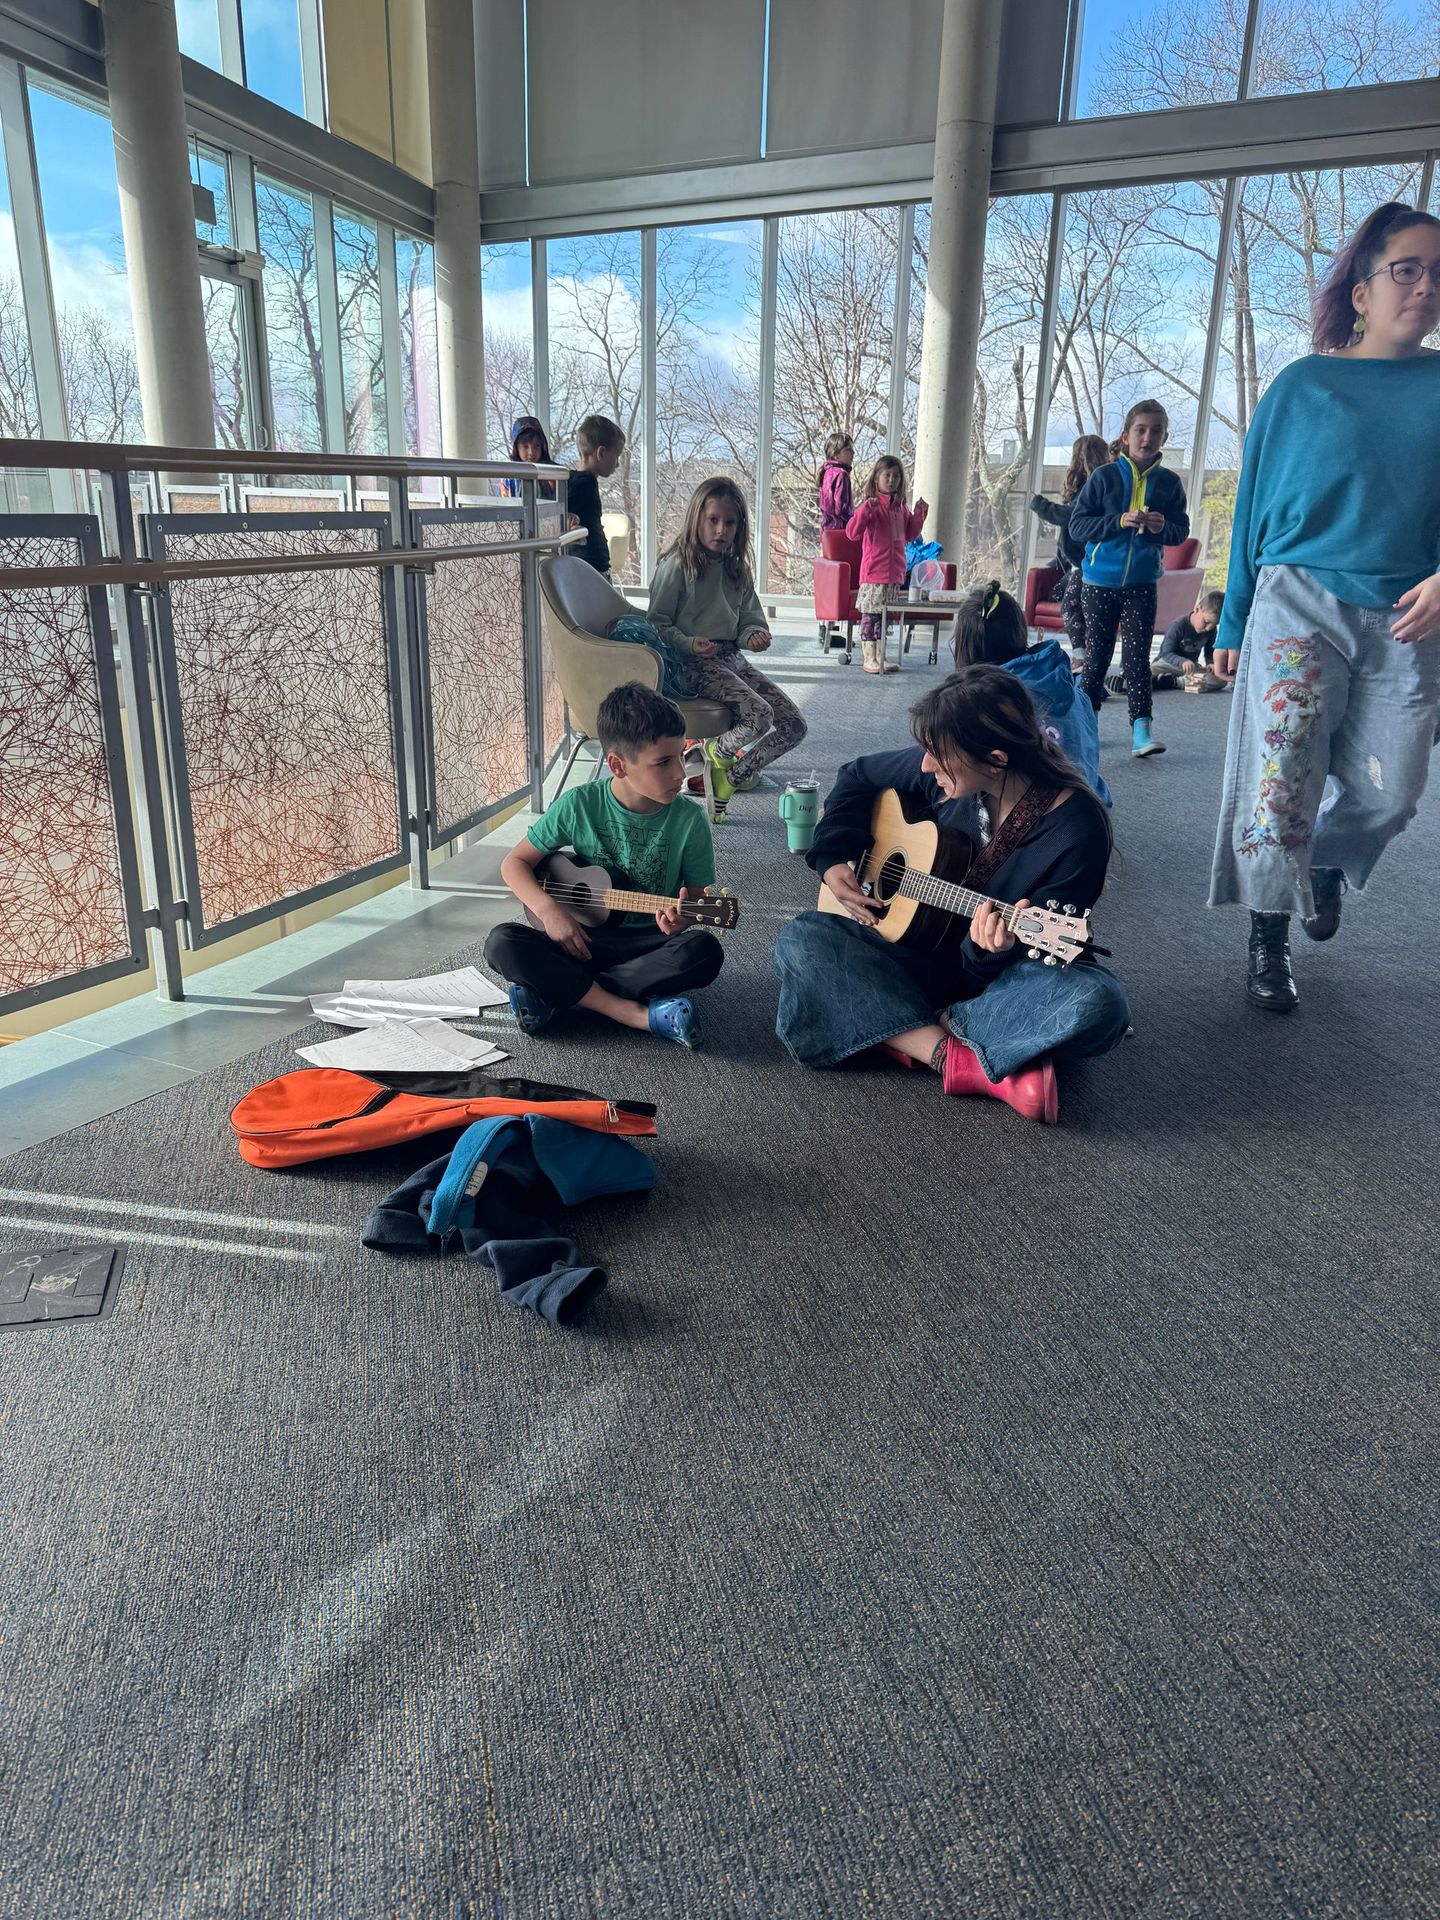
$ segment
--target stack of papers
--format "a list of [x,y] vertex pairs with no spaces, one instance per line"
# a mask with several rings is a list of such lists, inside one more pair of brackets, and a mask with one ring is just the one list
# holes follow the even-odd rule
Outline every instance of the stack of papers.
[[348,980],[341,992],[311,996],[312,1011],[330,1023],[360,1029],[344,1037],[297,1050],[311,1064],[365,1071],[461,1073],[506,1059],[505,1053],[485,1040],[474,1038],[447,1024],[447,1019],[478,1017],[484,1007],[506,1004],[507,994],[472,966],[445,973],[398,981]]
[[391,1018],[437,1020],[478,1017],[485,1007],[506,1005],[507,993],[473,966],[444,973],[397,981],[358,980],[346,982],[342,992],[311,996],[311,1006],[317,1015],[335,1024],[360,1027],[377,1025]]

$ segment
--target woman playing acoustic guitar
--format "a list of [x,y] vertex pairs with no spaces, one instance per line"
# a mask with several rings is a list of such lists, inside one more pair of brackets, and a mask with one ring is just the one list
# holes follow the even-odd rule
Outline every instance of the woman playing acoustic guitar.
[[[910,710],[916,747],[863,756],[842,769],[807,857],[844,913],[807,912],[782,929],[774,953],[781,985],[776,1032],[794,1059],[821,1068],[876,1047],[905,1065],[927,1065],[941,1075],[945,1093],[998,1097],[1029,1118],[1053,1123],[1059,1114],[1054,1064],[1103,1053],[1117,1044],[1130,1025],[1127,998],[1114,976],[1088,959],[1066,967],[1031,959],[994,901],[1028,907],[1032,900],[1064,902],[1065,913],[1084,912],[1101,894],[1111,849],[1109,818],[1080,773],[1041,730],[1028,690],[1001,667],[974,665],[950,677]],[[874,929],[882,918],[852,869],[869,845],[872,808],[885,789],[896,790],[908,815],[969,836],[975,851],[963,885],[988,898],[935,951],[921,952],[885,941]]]

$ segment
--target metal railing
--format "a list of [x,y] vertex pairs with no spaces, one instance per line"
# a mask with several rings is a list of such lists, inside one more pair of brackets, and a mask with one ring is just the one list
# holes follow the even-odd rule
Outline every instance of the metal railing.
[[[565,469],[508,462],[285,454],[0,439],[0,466],[87,476],[74,495],[98,511],[0,517],[0,1009],[31,1004],[153,966],[162,995],[183,998],[180,956],[407,865],[413,885],[426,887],[434,851],[525,797],[540,806],[545,771],[566,742],[565,709],[541,643],[537,559],[584,538],[565,531]],[[165,478],[191,475],[223,488],[244,473],[331,482],[314,512],[149,512]],[[509,497],[473,497],[497,478],[517,484]],[[420,479],[440,482],[439,493],[413,494]],[[156,477],[136,501],[136,475]],[[332,489],[343,480],[354,512]]]

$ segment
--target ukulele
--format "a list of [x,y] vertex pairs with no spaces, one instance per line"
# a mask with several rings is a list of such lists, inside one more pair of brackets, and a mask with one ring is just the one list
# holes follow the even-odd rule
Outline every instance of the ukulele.
[[[599,866],[580,866],[566,854],[552,853],[534,867],[534,876],[545,892],[562,903],[581,926],[599,927],[614,913],[677,913],[686,922],[721,930],[733,929],[738,921],[740,902],[726,891],[679,899],[614,887],[611,876]],[[528,907],[524,910],[531,925],[540,928],[540,919]]]
[[[922,952],[937,952],[950,940],[963,937],[962,920],[968,921],[982,904],[993,905],[1032,959],[1044,957],[1045,965],[1068,964],[1085,952],[1105,952],[1093,945],[1089,916],[1054,901],[1022,908],[973,891],[961,883],[975,856],[975,845],[965,832],[940,827],[930,818],[908,819],[900,795],[889,789],[877,798],[871,816],[871,845],[858,864],[857,875],[881,917],[875,929],[883,940]],[[817,909],[829,913],[847,912],[822,883]]]

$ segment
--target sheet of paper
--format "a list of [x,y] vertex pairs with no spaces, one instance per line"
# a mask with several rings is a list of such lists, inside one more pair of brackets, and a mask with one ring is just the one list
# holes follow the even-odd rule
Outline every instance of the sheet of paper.
[[507,1057],[501,1050],[432,1019],[391,1019],[336,1039],[296,1050],[314,1065],[339,1067],[360,1073],[368,1070],[457,1072],[490,1065]]
[[472,966],[404,981],[347,980],[337,1000],[361,1010],[371,1009],[437,1017],[474,1017],[483,1007],[505,1005],[507,992]]

